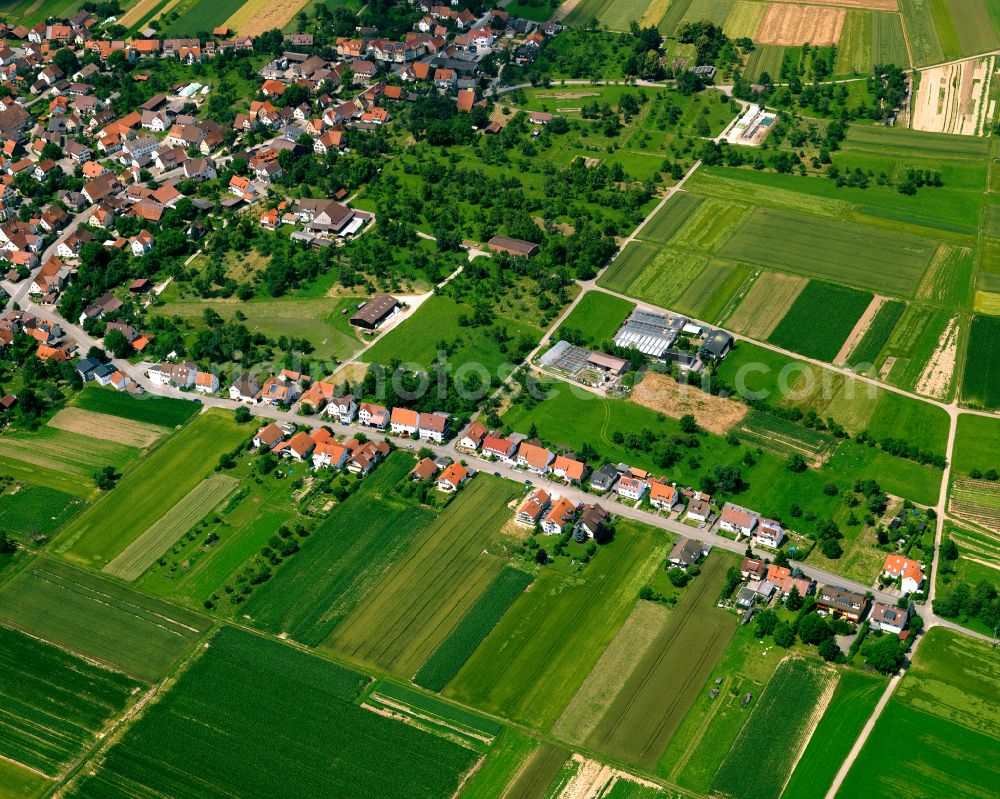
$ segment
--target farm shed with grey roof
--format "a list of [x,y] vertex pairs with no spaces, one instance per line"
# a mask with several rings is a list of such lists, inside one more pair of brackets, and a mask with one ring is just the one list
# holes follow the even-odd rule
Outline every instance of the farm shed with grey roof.
[[355,326],[371,330],[375,329],[398,310],[399,306],[398,300],[388,295],[376,295],[351,316],[350,323]]

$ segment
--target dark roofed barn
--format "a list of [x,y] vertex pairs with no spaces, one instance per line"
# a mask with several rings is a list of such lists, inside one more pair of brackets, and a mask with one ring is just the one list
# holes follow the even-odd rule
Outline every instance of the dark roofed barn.
[[388,295],[377,295],[367,302],[351,316],[350,323],[354,326],[369,330],[375,329],[398,311],[400,304],[398,300]]
[[527,241],[501,236],[495,236],[489,240],[488,245],[489,249],[496,252],[505,252],[512,255],[529,258],[537,253],[539,248],[537,244]]

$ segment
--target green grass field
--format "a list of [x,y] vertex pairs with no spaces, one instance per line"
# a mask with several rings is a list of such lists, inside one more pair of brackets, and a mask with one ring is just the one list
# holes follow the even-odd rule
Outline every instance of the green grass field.
[[[826,220],[780,210],[758,208],[719,250],[722,256],[821,279],[832,280],[859,287],[911,297],[936,250],[936,243],[925,238],[843,220]],[[886,268],[873,272],[871,262],[885,263]]]
[[781,46],[769,45],[757,45],[750,55],[746,63],[744,74],[747,79],[757,81],[766,72],[774,81],[779,79],[785,48]]
[[[1000,669],[989,644],[943,628],[929,631],[913,658],[912,663],[842,785],[838,797],[863,796],[881,798],[895,795],[905,782],[914,782],[908,793],[921,799],[940,796],[987,798],[996,795],[1000,787],[1000,713],[995,700],[1000,684]],[[896,769],[886,770],[881,765],[890,751],[895,751]],[[906,740],[909,745],[898,751],[894,742]]]
[[226,475],[213,474],[200,482],[172,508],[149,527],[116,557],[104,566],[103,571],[126,581],[133,581],[139,578],[180,536],[237,489],[240,481]]
[[122,711],[132,693],[140,688],[140,684],[121,673],[100,667],[15,630],[0,627],[0,719],[0,756],[53,777],[59,776],[67,765],[98,739],[97,735],[109,720]]
[[613,261],[602,273],[598,281],[598,285],[609,290],[624,293],[632,282],[655,257],[661,248],[646,242],[633,240],[617,255]]
[[162,445],[150,456],[123,478],[118,485],[76,518],[66,527],[56,543],[56,551],[86,565],[102,567],[124,550],[153,522],[182,500],[201,480],[211,474],[220,455],[231,450],[251,433],[237,425],[229,413],[210,410]]
[[0,799],[36,799],[51,789],[52,782],[37,772],[27,769],[7,760],[0,759]]
[[93,574],[52,561],[38,561],[5,585],[0,593],[0,618],[3,622],[89,658],[113,665],[145,681],[155,681],[208,629],[209,623],[204,617],[149,597]]
[[612,756],[650,768],[654,767],[668,742],[691,707],[709,675],[718,663],[738,625],[735,616],[721,612],[714,606],[724,586],[726,569],[735,563],[735,558],[713,555],[670,616],[669,623],[640,661],[588,740],[588,745]]
[[[286,799],[322,795],[381,797],[385,799],[450,796],[479,755],[472,750],[353,704],[367,678],[285,645],[226,627],[162,700],[152,705],[120,741],[109,750],[103,764],[70,795],[83,798],[152,797],[168,789],[172,794],[216,799],[253,795]],[[254,685],[253,702],[247,702],[247,685]]]
[[47,426],[36,431],[9,433],[0,438],[0,472],[9,474],[20,480],[75,494],[84,497],[92,496],[95,491],[93,474],[109,464],[123,472],[138,455],[137,448]]
[[169,36],[193,36],[200,32],[209,31],[223,23],[244,4],[245,0],[222,0],[212,3],[206,3],[199,0],[192,2],[185,2],[178,18],[169,24],[163,32]]
[[172,427],[184,423],[200,410],[202,406],[192,401],[150,395],[136,396],[108,388],[104,388],[88,385],[71,400],[73,405],[85,410],[117,416],[135,421]]
[[832,784],[837,772],[875,707],[885,688],[885,680],[854,671],[843,671],[830,703],[817,726],[782,795],[783,799],[809,799],[824,795]]
[[806,286],[769,337],[769,342],[794,352],[823,361],[832,362],[873,298],[872,294],[812,279]]
[[524,335],[536,343],[542,336],[537,328],[511,318],[499,317],[495,326],[481,327],[461,326],[459,316],[469,316],[469,308],[448,297],[436,295],[431,297],[408,319],[387,333],[361,357],[365,362],[386,364],[395,359],[428,371],[439,355],[438,342],[447,342],[453,349],[446,359],[455,366],[470,363],[482,364],[492,375],[497,375],[502,364],[509,362],[509,358],[500,348],[496,335],[496,327],[503,327],[515,340]]
[[[416,534],[403,556],[386,572],[322,646],[352,660],[373,664],[408,680],[456,626],[501,572],[503,560],[485,553],[510,514],[507,504],[514,496],[515,487],[508,481],[481,475],[465,487],[433,524]],[[380,630],[379,636],[372,636],[371,630]]]
[[1000,317],[981,315],[975,315],[970,328],[966,360],[962,376],[961,396],[964,403],[971,406],[993,410],[1000,408],[1000,375],[996,367],[1000,360]]
[[639,232],[637,237],[641,240],[659,244],[666,244],[689,217],[698,207],[702,201],[701,197],[682,191],[673,195]]
[[533,580],[533,576],[518,569],[504,567],[447,636],[431,654],[414,677],[414,682],[431,690],[440,691],[453,678],[479,645],[499,622],[507,611]]
[[974,467],[984,472],[991,468],[997,468],[997,454],[1000,450],[1000,419],[963,414],[958,419],[952,466],[956,472],[967,475]]
[[581,336],[587,345],[597,347],[606,342],[611,340],[636,305],[632,302],[598,291],[587,292],[566,318],[552,337],[552,341],[557,341],[566,335],[566,331],[572,331]]
[[[658,541],[650,531],[621,524],[615,540],[602,548],[587,567],[584,581],[570,581],[553,571],[542,572],[532,590],[521,596],[445,689],[445,694],[467,704],[545,728],[557,719],[629,613],[641,587],[651,575],[663,553],[664,542]],[[573,652],[572,658],[557,654]]]
[[[725,756],[712,782],[712,793],[756,799],[778,799],[792,766],[792,754],[802,748],[811,726],[810,716],[830,682],[836,678],[834,673],[819,666],[814,660],[788,659],[781,664],[768,684],[731,750]],[[759,743],[765,740],[772,744],[765,752],[760,752]]]
[[334,508],[317,530],[301,543],[301,552],[279,569],[270,580],[256,590],[240,611],[253,626],[275,633],[285,633],[295,640],[314,646],[320,644],[350,613],[389,567],[409,548],[415,535],[433,521],[435,515],[394,494],[395,486],[414,465],[408,453],[399,452],[392,455],[361,483],[356,492]]
[[502,795],[505,789],[513,780],[538,745],[537,741],[518,729],[506,726],[495,740],[482,764],[469,779],[463,787],[459,795],[463,799],[493,799]]

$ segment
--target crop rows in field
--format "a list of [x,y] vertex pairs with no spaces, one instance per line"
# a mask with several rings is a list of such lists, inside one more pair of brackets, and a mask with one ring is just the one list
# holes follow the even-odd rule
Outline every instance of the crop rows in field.
[[0,528],[12,535],[28,537],[36,535],[48,536],[56,530],[82,508],[82,500],[70,494],[49,487],[26,484],[18,484],[16,491],[0,494]]
[[533,580],[532,576],[518,569],[505,567],[451,632],[431,655],[414,677],[414,682],[431,690],[440,691],[453,678],[479,645],[493,629],[514,602]]
[[432,729],[443,730],[464,736],[471,742],[490,743],[500,732],[503,726],[498,722],[432,696],[427,695],[407,686],[382,680],[367,694],[366,701],[379,703],[395,712],[400,712],[407,715],[417,723],[429,725]]
[[885,345],[906,308],[906,304],[899,301],[883,302],[861,340],[850,354],[849,363],[856,368],[868,366],[875,363],[880,352]]
[[0,621],[99,661],[111,664],[143,680],[150,681],[160,678],[170,666],[209,626],[206,618],[144,595],[90,573],[50,561],[36,563],[6,584],[0,594]]
[[61,409],[48,423],[48,427],[82,435],[94,439],[112,442],[141,449],[149,446],[171,431],[163,426],[129,420],[107,414],[99,413],[72,406],[68,406]]
[[434,514],[394,496],[395,487],[414,464],[405,452],[391,454],[345,501],[336,506],[317,530],[302,543],[300,553],[282,566],[267,583],[257,589],[243,607],[252,625],[276,633],[284,633],[293,639],[312,646],[319,645],[354,608],[384,572],[405,550],[420,531],[434,520]]
[[588,746],[649,768],[654,766],[715,667],[736,630],[736,618],[719,610],[714,606],[724,584],[728,560],[715,556],[708,564],[686,593],[669,619],[667,626],[648,649],[588,739]]
[[807,278],[777,272],[765,271],[754,282],[750,289],[727,321],[727,327],[750,338],[757,340],[766,340],[781,319],[791,307],[808,282]]
[[873,54],[873,44],[876,39],[873,29],[872,11],[858,9],[847,10],[837,47],[834,71],[836,75],[866,74],[871,70]]
[[[104,762],[70,795],[84,799],[148,799],[165,795],[226,799],[235,796],[265,796],[275,799],[295,799],[312,796],[360,796],[383,799],[452,795],[478,755],[470,749],[353,704],[366,677],[274,641],[226,627],[164,697],[152,706],[108,752]],[[248,702],[248,686],[252,686],[252,697]]]
[[992,410],[1000,408],[1000,370],[996,369],[1000,361],[1000,317],[979,314],[974,316],[970,328],[969,339],[965,366],[962,379],[962,398],[965,403]]
[[56,545],[57,551],[88,565],[103,566],[124,550],[153,521],[175,505],[205,477],[212,473],[219,456],[244,440],[250,434],[234,422],[231,414],[209,411],[161,445],[139,465],[124,476],[116,488],[91,505],[69,525]]
[[[483,553],[511,514],[506,505],[511,498],[510,482],[482,475],[464,489],[432,526],[417,535],[405,554],[386,573],[323,645],[350,658],[377,664],[402,677],[410,678],[461,619],[501,570],[501,560]],[[371,630],[379,630],[379,636],[372,636]]]
[[886,12],[871,12],[872,25],[871,34],[871,64],[893,65],[904,67],[909,66],[909,56],[907,52],[902,26],[901,18],[898,14]]
[[782,794],[782,799],[811,799],[825,794],[884,690],[885,683],[882,679],[855,671],[843,671],[840,676],[833,696]]
[[754,411],[747,417],[742,426],[739,437],[743,441],[754,446],[758,446],[776,455],[785,457],[796,453],[811,458],[817,458],[829,449],[832,444],[832,439],[828,434],[807,428],[790,420],[759,411]]
[[109,720],[123,709],[131,693],[141,685],[121,673],[99,667],[18,631],[0,627],[0,756],[55,777],[94,740],[96,735]]
[[124,550],[104,567],[103,571],[127,581],[135,581],[165,551],[183,534],[237,489],[239,481],[226,475],[216,474],[203,480],[172,508],[149,527]]
[[804,275],[906,296],[912,296],[938,245],[933,241],[909,234],[877,228],[845,220],[823,219],[766,208],[758,208],[719,251],[722,256]]
[[698,207],[702,201],[701,197],[683,191],[674,194],[641,230],[637,235],[641,240],[664,245],[672,237],[688,218]]
[[803,355],[832,363],[846,339],[874,297],[871,293],[819,281],[813,280],[804,289],[768,339],[772,343]]
[[638,593],[663,558],[663,544],[645,530],[630,529],[631,525],[620,523],[614,541],[601,547],[587,568],[587,579],[567,583],[565,577],[549,570],[541,574],[532,589],[513,605],[448,685],[443,693],[469,705],[548,728],[559,717],[631,611]]
[[654,245],[640,241],[631,241],[605,270],[598,281],[598,285],[613,291],[624,293],[632,282],[656,255],[660,248]]
[[748,58],[745,70],[745,76],[748,80],[758,81],[765,72],[774,80],[779,80],[785,48],[781,46],[771,45],[757,45]]
[[932,8],[934,0],[899,0],[899,5],[915,66],[943,62],[945,58],[935,25]]
[[956,529],[950,535],[958,545],[963,556],[984,561],[1000,568],[1000,536],[995,536],[985,533],[963,529]]
[[961,517],[977,523],[996,532],[1000,532],[1000,484],[993,482],[977,480],[956,480],[953,484],[950,505],[951,511]]
[[[744,799],[776,799],[781,793],[790,771],[818,719],[814,717],[816,707],[835,676],[813,662],[802,659],[788,659],[780,665],[766,687],[735,743],[724,759],[712,782],[712,792]],[[768,742],[768,746],[761,747],[762,740]]]

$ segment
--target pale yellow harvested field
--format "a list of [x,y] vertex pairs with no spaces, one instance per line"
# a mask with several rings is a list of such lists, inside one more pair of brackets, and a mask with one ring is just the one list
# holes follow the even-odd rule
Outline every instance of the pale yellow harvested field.
[[48,422],[48,426],[90,437],[138,448],[146,448],[171,431],[165,427],[126,419],[73,407],[67,407],[62,409]]
[[763,341],[767,339],[798,297],[808,282],[807,278],[772,272],[765,272],[755,282],[727,323],[727,327],[750,338]]
[[912,117],[912,127],[917,130],[965,135],[982,135],[989,129],[989,118],[982,113],[984,102],[989,95],[995,60],[992,56],[969,59],[940,67],[922,70]]
[[282,29],[299,11],[306,4],[306,0],[249,0],[244,4],[223,24],[237,33],[244,35],[255,36],[273,29]]
[[[809,5],[826,6],[845,8],[873,10],[896,12],[898,8],[897,0],[809,0]],[[797,3],[802,0],[772,0],[772,2],[789,3]]]
[[641,23],[642,27],[656,26],[666,13],[672,0],[652,0],[644,13]]
[[765,4],[757,2],[749,2],[749,0],[736,0],[723,26],[726,33],[732,38],[738,38],[743,37],[754,38],[767,9]]
[[1000,315],[1000,293],[977,290],[975,293],[974,308],[975,312],[993,315]]
[[776,4],[770,4],[759,28],[755,41],[761,44],[791,46],[799,46],[807,43],[817,46],[833,46],[839,39],[847,11],[841,8]]
[[[160,0],[139,0],[139,2],[131,8],[120,18],[119,23],[125,27],[130,28],[144,19],[155,7]],[[154,16],[147,20],[146,24],[161,17],[170,11],[179,4],[180,0],[171,0]]]

